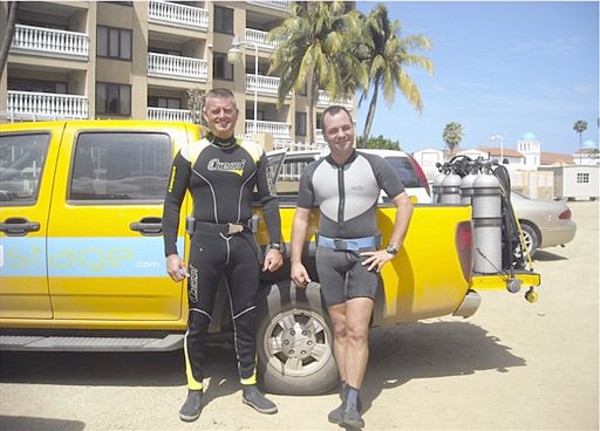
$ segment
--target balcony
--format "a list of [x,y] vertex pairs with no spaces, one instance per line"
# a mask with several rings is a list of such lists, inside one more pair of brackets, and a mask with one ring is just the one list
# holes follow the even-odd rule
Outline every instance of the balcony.
[[271,135],[275,138],[284,139],[291,139],[291,132],[292,126],[289,124],[280,122],[260,121],[256,121],[256,130],[253,129],[255,124],[254,120],[245,120],[245,126],[246,134],[251,135],[256,133],[261,134],[267,134]]
[[268,32],[263,31],[254,29],[246,28],[245,31],[245,39],[247,43],[251,46],[256,46],[259,50],[264,51],[270,52],[274,51],[275,47],[278,45],[279,41],[267,41]]
[[158,0],[151,0],[149,3],[149,20],[150,22],[196,30],[208,31],[209,21],[209,15],[207,10],[175,3]]
[[197,82],[206,82],[208,75],[207,61],[193,58],[153,53],[148,53],[148,76],[172,78]]
[[254,93],[255,87],[258,94],[274,96],[277,96],[280,78],[260,75],[257,76],[253,74],[245,74],[245,87],[246,93],[250,94]]
[[279,10],[286,10],[294,2],[291,0],[248,0],[248,3],[255,5],[266,7]]
[[17,24],[14,37],[11,46],[10,53],[23,54],[87,61],[89,49],[89,39],[87,34],[61,30],[50,29]]
[[320,107],[327,107],[331,105],[340,105],[350,110],[354,109],[353,108],[353,100],[349,97],[340,99],[333,101],[331,101],[327,92],[319,89],[318,93],[317,106]]
[[31,92],[13,91],[9,90],[7,104],[8,113],[7,117],[12,120],[16,119],[37,121],[42,120],[51,120],[64,118],[69,119],[88,119],[88,98],[84,96],[61,94]]
[[191,110],[177,109],[172,109],[153,107],[147,107],[147,120],[159,121],[180,122],[192,122],[191,114]]

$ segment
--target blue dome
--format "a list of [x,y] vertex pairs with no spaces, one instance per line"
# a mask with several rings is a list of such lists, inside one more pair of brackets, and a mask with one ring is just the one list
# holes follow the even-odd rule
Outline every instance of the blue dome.
[[595,142],[591,140],[587,140],[582,143],[582,148],[598,148],[598,144]]
[[522,137],[523,140],[529,140],[527,141],[535,140],[537,139],[535,134],[531,132],[526,132]]

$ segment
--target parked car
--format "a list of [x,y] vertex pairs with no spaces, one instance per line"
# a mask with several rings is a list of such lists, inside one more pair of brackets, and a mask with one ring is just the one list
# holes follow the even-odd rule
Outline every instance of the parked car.
[[516,215],[519,220],[524,237],[526,248],[526,252],[532,257],[538,249],[561,245],[562,246],[574,239],[576,231],[576,225],[571,218],[572,214],[567,204],[563,201],[555,201],[540,199],[533,199],[513,190],[511,193],[511,201]]
[[[413,198],[416,203],[431,203],[429,183],[426,176],[417,161],[409,154],[402,151],[392,150],[366,149],[360,149],[359,151],[371,154],[376,154],[386,159],[399,175],[405,187],[407,194]],[[329,151],[315,150],[298,151],[288,152],[286,156],[286,161],[279,176],[278,193],[297,192],[298,181],[306,165],[312,161],[317,160],[329,154]],[[389,202],[389,198],[382,193],[381,202]]]

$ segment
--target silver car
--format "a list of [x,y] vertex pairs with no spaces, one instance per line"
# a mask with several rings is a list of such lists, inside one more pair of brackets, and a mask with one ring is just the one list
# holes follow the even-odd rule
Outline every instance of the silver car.
[[554,201],[530,198],[516,191],[511,191],[511,202],[522,229],[526,247],[526,252],[532,257],[538,249],[560,245],[563,246],[574,238],[576,231],[576,225],[571,218],[571,211],[564,201]]

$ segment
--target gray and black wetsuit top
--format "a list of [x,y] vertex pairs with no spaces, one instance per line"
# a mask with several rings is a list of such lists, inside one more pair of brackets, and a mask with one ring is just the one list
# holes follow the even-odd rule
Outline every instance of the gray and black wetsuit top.
[[303,208],[320,207],[319,233],[330,238],[356,238],[373,236],[378,233],[375,212],[382,188],[392,199],[404,191],[404,186],[398,176],[389,163],[377,155],[367,154],[354,150],[348,160],[342,165],[337,165],[331,155],[309,164],[302,174],[297,205]]

